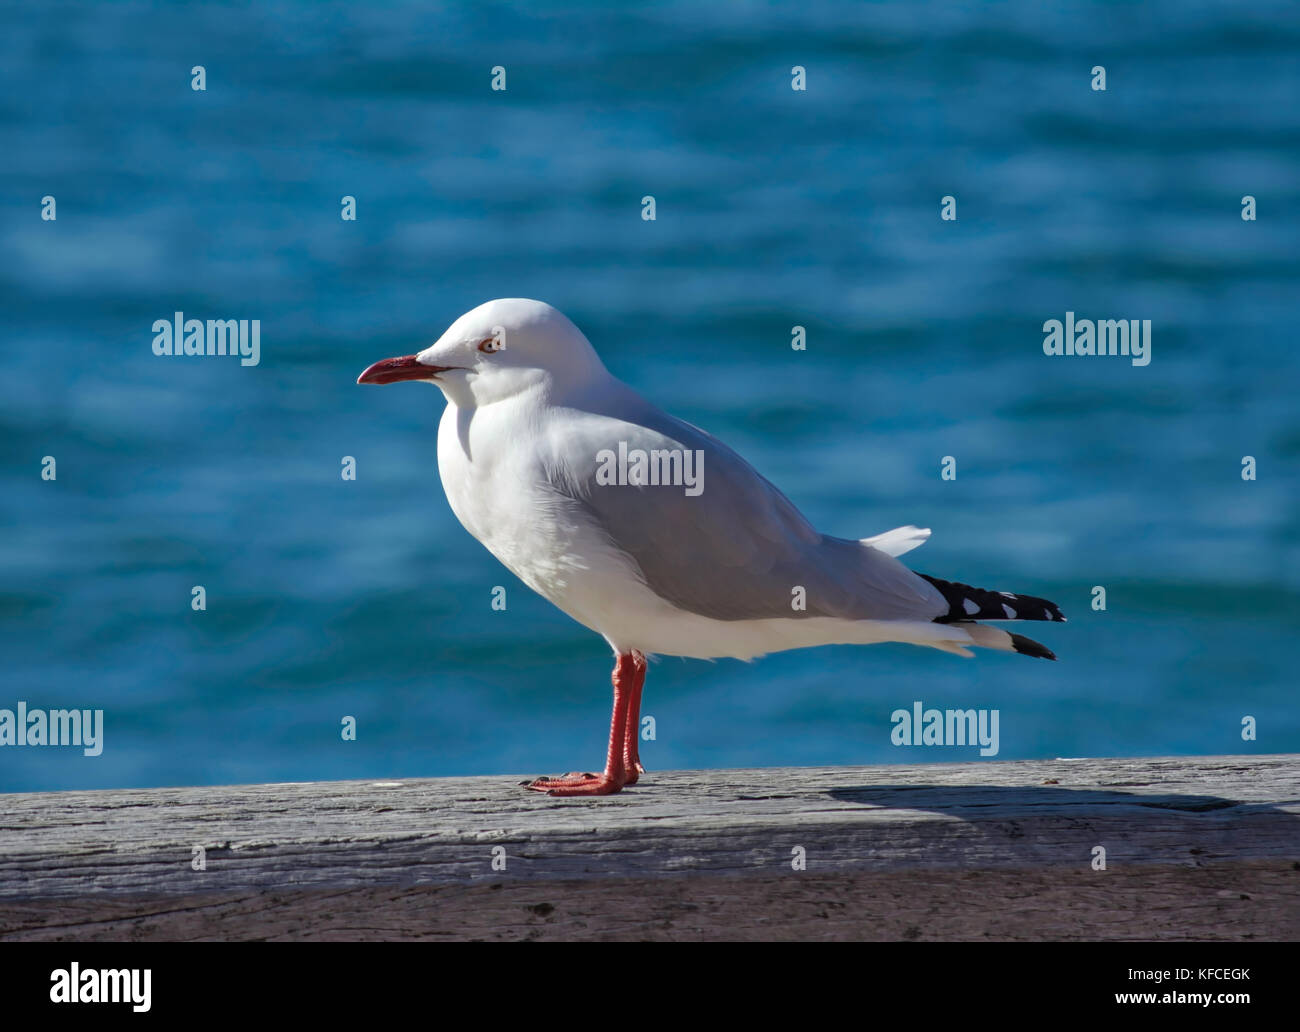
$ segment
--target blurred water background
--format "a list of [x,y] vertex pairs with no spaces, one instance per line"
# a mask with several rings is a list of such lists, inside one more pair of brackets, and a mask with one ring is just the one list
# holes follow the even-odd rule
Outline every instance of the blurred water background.
[[[975,760],[975,750],[891,746],[889,713],[913,704],[999,708],[1002,758],[1300,751],[1295,662],[1300,543],[1295,487],[1300,448],[1296,335],[1300,189],[1300,10],[1293,2],[1007,3],[554,5],[301,3],[5,4],[0,42],[0,307],[4,314],[0,415],[0,707],[102,707],[107,741],[99,758],[69,748],[0,748],[0,791],[486,773],[538,775],[599,764],[608,725],[608,648],[515,580],[455,522],[437,479],[434,442],[442,395],[421,384],[359,389],[353,379],[371,361],[425,347],[461,312],[498,295],[547,299],[581,325],[617,376],[738,448],[825,532],[858,537],[910,522],[935,530],[909,564],[929,574],[1056,599],[1072,620],[1036,634],[1062,657],[1056,664],[984,652],[974,661],[900,645],[790,652],[749,664],[664,659],[651,667],[644,708],[658,723],[648,768]],[[262,364],[153,356],[151,324],[179,310],[191,317],[261,319]],[[1065,315],[1152,320],[1153,361],[1044,357],[1042,322]],[[939,220],[941,196],[957,197],[958,221]],[[341,741],[342,716],[358,718],[358,741]],[[958,480],[939,479],[942,456],[957,457]],[[340,220],[342,196],[357,197],[357,221]],[[793,325],[807,327],[807,352],[791,351]],[[57,198],[57,222],[40,220],[43,196]],[[493,586],[507,587],[507,611],[490,610]],[[792,66],[807,68],[807,92],[791,90]],[[207,611],[191,610],[191,586],[206,587]],[[507,68],[507,91],[489,89],[494,65]],[[1092,66],[1106,66],[1107,91],[1091,90]],[[356,482],[340,479],[343,455],[357,458]],[[657,198],[657,221],[641,220],[642,196]],[[1258,720],[1258,741],[1241,740],[1243,716]],[[1091,610],[1093,585],[1107,588],[1107,611]],[[205,66],[207,91],[190,89],[192,66]],[[1242,456],[1257,458],[1258,480],[1241,479]],[[1257,198],[1258,221],[1239,217],[1246,194]],[[57,481],[40,479],[45,455],[57,458]]]

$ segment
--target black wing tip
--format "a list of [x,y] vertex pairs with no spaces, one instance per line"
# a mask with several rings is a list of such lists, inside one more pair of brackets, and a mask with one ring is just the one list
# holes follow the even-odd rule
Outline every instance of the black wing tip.
[[937,589],[949,606],[949,611],[934,618],[933,622],[945,624],[975,620],[1010,621],[1068,622],[1066,616],[1057,604],[1045,598],[1015,593],[978,588],[960,582],[943,580],[929,575],[917,573]]
[[1049,649],[1040,643],[1020,634],[1010,633],[1013,647],[1017,653],[1039,658],[1057,661],[1057,656]]

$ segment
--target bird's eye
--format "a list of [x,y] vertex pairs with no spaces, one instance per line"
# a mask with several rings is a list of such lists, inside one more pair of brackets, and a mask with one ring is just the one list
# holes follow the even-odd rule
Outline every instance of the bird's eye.
[[477,348],[480,352],[487,353],[492,353],[500,350],[500,346],[494,337],[483,338],[478,344]]

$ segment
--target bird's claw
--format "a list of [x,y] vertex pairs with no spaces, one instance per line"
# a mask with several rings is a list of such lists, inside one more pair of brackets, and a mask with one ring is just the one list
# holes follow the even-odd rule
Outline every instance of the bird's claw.
[[520,782],[530,790],[542,792],[555,797],[576,796],[609,795],[620,791],[629,781],[625,776],[599,775],[586,772],[567,774],[561,777],[540,777],[531,782]]

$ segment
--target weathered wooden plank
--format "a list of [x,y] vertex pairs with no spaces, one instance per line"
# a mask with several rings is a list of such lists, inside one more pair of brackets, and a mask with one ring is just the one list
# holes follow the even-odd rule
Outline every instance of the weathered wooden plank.
[[[9,938],[114,935],[173,937],[388,937],[384,921],[398,920],[404,937],[445,937],[457,920],[464,937],[563,937],[544,908],[579,904],[623,915],[584,937],[608,937],[617,926],[643,938],[675,926],[652,901],[701,894],[715,901],[700,912],[717,925],[689,932],[698,937],[795,937],[825,921],[828,937],[871,937],[859,920],[835,922],[836,901],[857,900],[850,913],[875,912],[874,928],[907,937],[909,879],[930,879],[932,891],[976,923],[992,921],[1009,937],[1041,937],[1046,916],[1081,935],[1092,925],[1115,937],[1150,937],[1142,921],[1120,928],[1115,895],[1176,898],[1206,878],[1227,896],[1189,900],[1167,929],[1171,937],[1236,937],[1266,926],[1294,938],[1300,894],[1300,756],[1008,762],[939,765],[654,773],[644,784],[604,799],[555,799],[522,791],[517,778],[493,777],[7,795],[0,820],[0,935]],[[993,902],[1031,887],[1053,905],[1023,914]],[[502,907],[517,919],[498,928],[466,918]],[[195,845],[206,850],[206,871],[191,868]],[[1106,872],[1091,866],[1097,845],[1106,849]],[[739,915],[758,904],[767,917],[746,923]],[[798,849],[806,856],[806,871],[791,866]]]
[[695,875],[690,877],[498,882],[396,888],[316,889],[141,899],[113,897],[0,904],[0,938],[7,941],[380,940],[828,940],[1096,940],[1293,941],[1300,938],[1300,872],[1292,861],[1249,861],[1204,865],[1142,865],[1099,872],[1059,868],[972,870],[923,869],[825,874],[783,872],[764,876]]
[[[822,768],[657,773],[646,784],[603,799],[554,799],[523,791],[508,777],[352,782],[6,795],[0,841],[0,897],[45,897],[100,892],[250,891],[267,888],[437,884],[500,877],[492,868],[493,846],[504,846],[509,878],[614,877],[787,868],[796,845],[805,848],[811,872],[917,865],[983,868],[1089,863],[1093,846],[1105,846],[1110,864],[1300,857],[1300,757],[1093,760],[856,768]],[[192,847],[205,847],[207,870],[192,870]]]

